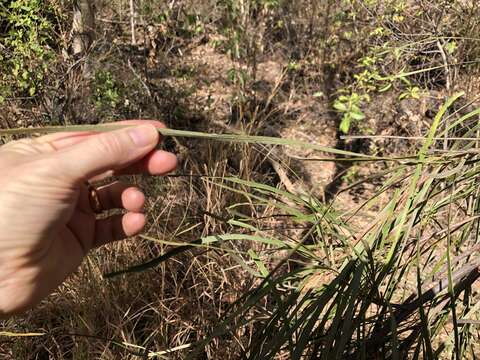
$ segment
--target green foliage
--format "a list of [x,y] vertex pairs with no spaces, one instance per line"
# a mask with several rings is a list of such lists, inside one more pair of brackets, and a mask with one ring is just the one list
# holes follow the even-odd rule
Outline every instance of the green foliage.
[[245,84],[248,79],[248,74],[244,71],[245,70],[232,68],[228,71],[227,76],[228,79],[232,84],[240,86],[240,88],[244,88]]
[[[409,62],[414,63],[419,59],[406,57],[415,53],[415,48],[419,43],[411,42],[407,44],[395,41],[392,35],[392,27],[387,24],[399,24],[406,21],[407,5],[405,1],[396,0],[384,1],[368,0],[370,1],[344,0],[335,15],[335,28],[334,33],[337,39],[329,40],[329,45],[341,46],[342,40],[357,48],[359,53],[355,57],[356,66],[351,66],[352,58],[348,60],[352,69],[348,73],[348,81],[338,91],[339,96],[334,102],[333,107],[343,115],[339,130],[344,133],[348,132],[355,121],[363,120],[364,116],[361,109],[370,99],[373,94],[391,91],[401,91],[398,99],[411,98],[418,99],[423,93],[414,80],[410,81],[408,78],[424,71],[416,68],[412,71],[408,72]],[[446,52],[451,55],[457,49],[455,41],[448,41],[445,45]],[[365,17],[369,18],[374,14],[369,25],[358,21]]]
[[359,179],[359,166],[357,165],[352,165],[347,171],[341,178],[342,178],[342,181],[349,185],[351,185],[356,181]]
[[408,87],[399,97],[399,100],[407,99],[409,98],[416,99],[420,99],[421,95],[421,90],[419,87],[415,86],[410,86],[412,87]]
[[57,41],[54,34],[55,26],[52,19],[58,19],[59,15],[53,5],[47,1],[35,0],[27,1],[17,0],[0,4],[0,46],[3,50],[0,55],[0,87],[1,95],[5,97],[17,94],[35,96],[39,90],[53,58],[54,52],[51,46]]
[[336,110],[342,114],[342,120],[339,127],[340,131],[346,134],[348,133],[353,122],[358,121],[364,120],[365,116],[360,108],[363,100],[368,100],[368,96],[364,95],[360,95],[356,93],[353,93],[349,95],[342,95],[335,101],[333,106]]
[[297,71],[301,69],[301,65],[298,62],[294,61],[290,61],[287,66],[288,70],[293,71]]
[[445,45],[445,49],[449,55],[453,55],[458,48],[458,46],[457,42],[452,40],[452,41],[447,42]]
[[111,112],[117,108],[121,102],[121,87],[117,81],[115,80],[113,74],[109,71],[105,70],[101,70],[96,72],[93,85],[93,97],[95,105],[98,111],[105,113]]
[[[348,212],[343,216],[311,196],[306,198],[258,183],[232,178],[218,179],[218,186],[243,195],[247,201],[275,208],[274,214],[286,213],[294,224],[302,224],[303,236],[293,241],[288,235],[263,231],[254,218],[243,217],[234,219],[232,233],[215,237],[217,243],[240,239],[241,226],[256,234],[243,239],[262,245],[263,253],[285,251],[283,265],[296,263],[287,272],[280,271],[282,263],[266,274],[261,251],[234,254],[240,266],[247,267],[259,278],[258,286],[234,304],[230,313],[209,338],[199,344],[200,348],[213,339],[238,330],[248,324],[257,328],[245,353],[247,359],[275,359],[281,356],[293,359],[369,359],[378,357],[392,359],[408,358],[415,352],[414,358],[466,358],[472,338],[466,337],[478,319],[478,302],[470,288],[479,275],[477,268],[480,261],[473,255],[478,247],[479,200],[476,192],[479,171],[477,162],[466,162],[472,142],[465,148],[466,141],[456,142],[453,147],[463,159],[453,158],[447,153],[440,159],[431,153],[436,137],[442,137],[446,132],[461,128],[466,138],[477,131],[479,126],[470,127],[468,120],[478,116],[479,110],[467,114],[453,124],[446,123],[446,114],[461,94],[456,94],[441,107],[421,148],[416,155],[419,162],[411,167],[400,162],[391,164],[392,169],[381,188],[369,200],[382,208],[360,236],[348,226],[355,216]],[[460,204],[468,204],[468,214],[459,214],[432,235],[431,229],[444,219],[444,211]],[[458,324],[458,332],[442,331],[457,318],[465,320]],[[378,194],[391,189],[392,195],[385,204],[378,200]],[[414,285],[406,290],[406,278],[412,279]],[[272,200],[282,197],[288,199],[288,203]],[[354,169],[346,176],[356,177]]]

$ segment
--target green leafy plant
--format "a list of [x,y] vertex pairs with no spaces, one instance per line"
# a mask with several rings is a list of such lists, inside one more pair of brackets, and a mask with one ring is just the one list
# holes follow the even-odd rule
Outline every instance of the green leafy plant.
[[17,0],[0,4],[0,47],[4,49],[0,56],[1,73],[0,78],[0,89],[4,97],[19,93],[32,97],[36,95],[49,68],[49,64],[53,59],[54,52],[51,46],[59,40],[55,38],[54,31],[55,25],[51,19],[58,19],[55,7],[49,2],[38,0],[27,1]]
[[399,99],[400,100],[411,98],[414,99],[420,99],[422,92],[420,88],[416,86],[410,86],[405,91],[400,94]]
[[113,74],[109,71],[105,70],[101,70],[96,72],[93,85],[93,97],[95,105],[98,111],[105,112],[111,111],[116,109],[121,102],[121,88],[117,81],[114,79]]
[[353,93],[349,95],[342,95],[338,97],[335,101],[333,105],[334,109],[342,114],[342,119],[339,128],[343,133],[347,134],[351,127],[352,123],[366,119],[365,116],[361,109],[361,105],[362,101],[368,100],[368,95],[360,95],[356,93]]
[[227,77],[229,81],[233,84],[240,86],[242,88],[244,88],[247,80],[248,80],[248,75],[245,71],[241,69],[231,68],[227,73]]

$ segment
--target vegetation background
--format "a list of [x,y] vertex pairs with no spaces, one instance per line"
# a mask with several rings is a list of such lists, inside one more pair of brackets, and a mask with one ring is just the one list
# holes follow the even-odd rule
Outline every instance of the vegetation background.
[[[164,147],[180,155],[178,172],[163,179],[131,178],[150,194],[147,211],[150,219],[145,235],[92,252],[81,268],[59,290],[27,315],[0,323],[0,355],[2,359],[420,359],[475,359],[479,357],[479,218],[479,92],[480,4],[474,0],[111,0],[0,0],[0,126],[6,128],[105,123],[127,118],[161,118],[171,128],[208,132],[258,135],[289,138],[309,143],[311,148],[229,144],[196,139],[167,138]],[[140,268],[105,279],[104,275],[140,264]]]

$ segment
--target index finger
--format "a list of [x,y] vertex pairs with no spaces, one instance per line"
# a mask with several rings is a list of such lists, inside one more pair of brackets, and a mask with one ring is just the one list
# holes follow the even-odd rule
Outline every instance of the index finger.
[[[55,150],[59,150],[79,143],[89,138],[98,134],[98,132],[92,131],[76,131],[70,132],[55,133],[42,136],[34,140],[40,143],[49,143]],[[106,125],[113,125],[111,124],[128,126],[129,125],[134,126],[139,125],[150,124],[157,128],[163,128],[167,127],[161,122],[156,120],[146,120],[139,119],[135,120],[128,120],[120,121],[113,123],[99,124],[99,126]]]

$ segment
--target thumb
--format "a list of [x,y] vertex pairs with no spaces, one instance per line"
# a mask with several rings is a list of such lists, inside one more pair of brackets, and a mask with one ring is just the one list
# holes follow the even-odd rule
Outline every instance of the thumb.
[[110,132],[102,133],[94,136],[84,141],[59,151],[55,155],[59,171],[68,176],[71,180],[78,181],[89,179],[110,170],[116,170],[121,169],[135,162],[140,160],[153,150],[159,142],[159,134],[156,128],[152,125],[140,125],[142,126],[130,127]]

